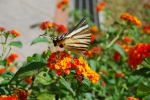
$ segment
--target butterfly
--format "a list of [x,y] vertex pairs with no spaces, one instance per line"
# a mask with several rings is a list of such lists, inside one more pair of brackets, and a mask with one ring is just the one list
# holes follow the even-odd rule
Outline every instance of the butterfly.
[[81,53],[79,52],[84,52],[88,51],[88,47],[90,43],[91,33],[89,29],[88,23],[87,22],[85,18],[83,18],[72,30],[67,33],[64,34],[60,36],[52,37],[51,38],[53,42],[54,46],[59,46],[60,48],[64,48],[70,51],[78,52]]

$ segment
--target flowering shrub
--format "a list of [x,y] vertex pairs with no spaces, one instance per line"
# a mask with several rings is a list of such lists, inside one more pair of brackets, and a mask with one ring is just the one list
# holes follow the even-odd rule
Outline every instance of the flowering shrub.
[[[21,48],[23,44],[19,41],[15,41],[17,37],[22,35],[17,30],[13,30],[7,31],[8,30],[0,26],[0,42],[2,49],[0,57],[0,100],[85,100],[150,100],[150,94],[149,96],[150,88],[149,84],[150,70],[149,66],[150,64],[150,47],[149,40],[150,28],[149,23],[143,23],[139,18],[128,13],[124,13],[120,15],[119,21],[115,21],[112,25],[103,29],[93,23],[90,19],[92,16],[89,12],[85,10],[82,12],[78,10],[74,10],[70,12],[70,16],[74,18],[74,22],[70,22],[67,29],[64,25],[49,21],[45,21],[40,24],[40,29],[44,31],[43,34],[36,38],[32,41],[31,46],[39,42],[47,42],[50,46],[40,54],[36,53],[31,56],[28,56],[26,61],[22,63],[22,67],[18,64],[17,60],[19,56],[17,53],[9,53],[15,47]],[[77,53],[59,48],[59,51],[55,50],[55,44],[50,38],[61,35],[66,36],[63,34],[68,32],[69,28],[73,28],[79,20],[85,16],[89,26],[89,30],[91,33],[90,44],[87,52],[81,53]],[[57,5],[58,8],[63,10],[67,9],[69,3],[68,0],[61,0]],[[101,2],[96,5],[95,10],[98,13],[106,7],[106,2]],[[149,15],[150,5],[148,4],[144,6],[145,11],[146,9],[145,15]],[[150,18],[147,18],[147,22],[150,21]]]

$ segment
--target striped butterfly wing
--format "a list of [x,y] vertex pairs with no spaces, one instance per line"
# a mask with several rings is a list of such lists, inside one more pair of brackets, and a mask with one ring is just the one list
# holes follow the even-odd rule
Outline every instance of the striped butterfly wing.
[[63,47],[68,50],[71,51],[79,52],[83,52],[87,51],[88,46],[90,42],[91,35],[87,21],[84,19],[82,19],[79,23],[79,24],[74,27],[69,33],[64,34],[61,36],[55,37],[55,39],[53,39],[54,44],[56,44],[61,47]]

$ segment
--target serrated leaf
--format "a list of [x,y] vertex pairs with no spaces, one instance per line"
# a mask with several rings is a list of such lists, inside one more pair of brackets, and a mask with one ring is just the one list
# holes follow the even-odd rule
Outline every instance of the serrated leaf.
[[36,79],[37,82],[42,84],[45,85],[49,85],[51,82],[51,78],[48,74],[44,72],[40,72],[37,76],[37,81]]
[[31,45],[35,44],[39,42],[50,42],[50,40],[46,38],[38,37],[32,41]]
[[75,95],[75,93],[68,82],[62,77],[61,76],[60,83],[67,89],[74,95]]
[[19,75],[29,71],[32,71],[40,68],[47,65],[46,64],[45,62],[37,61],[31,61],[33,62],[29,62],[27,63],[18,70],[14,76],[10,81],[9,83],[10,83],[15,79],[17,79],[15,78],[19,76]]
[[40,93],[37,97],[36,99],[39,100],[55,100],[55,96],[51,94],[47,93]]
[[22,43],[19,41],[13,41],[9,43],[10,46],[14,46],[20,48],[22,48]]

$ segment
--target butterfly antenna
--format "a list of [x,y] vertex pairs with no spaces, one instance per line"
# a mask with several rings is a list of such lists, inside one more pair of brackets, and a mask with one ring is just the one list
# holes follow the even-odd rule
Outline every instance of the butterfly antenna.
[[41,35],[38,37],[44,38],[48,38],[53,39],[53,37],[45,35],[45,34]]

